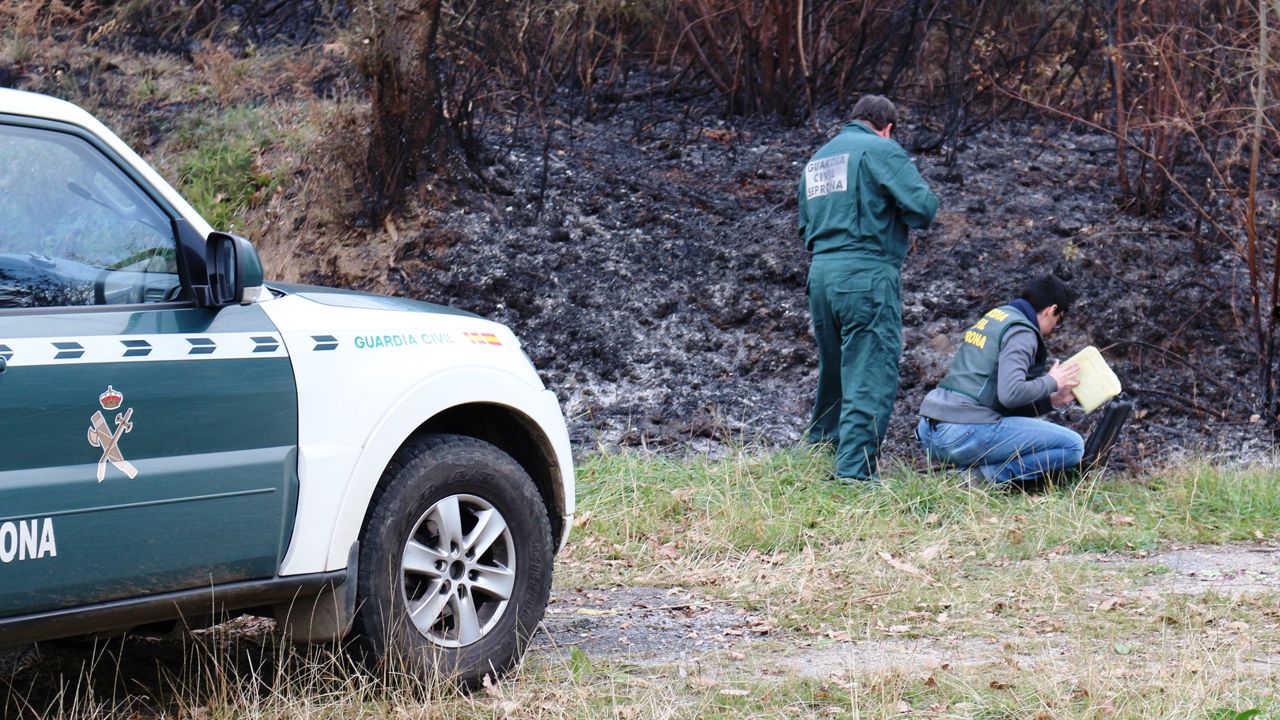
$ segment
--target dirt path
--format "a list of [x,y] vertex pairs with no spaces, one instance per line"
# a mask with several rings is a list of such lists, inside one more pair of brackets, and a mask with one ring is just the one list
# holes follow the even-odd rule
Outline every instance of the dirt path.
[[724,650],[752,639],[766,636],[772,629],[759,618],[720,600],[683,589],[640,588],[569,589],[555,593],[544,620],[545,633],[540,634],[535,648],[540,651],[579,649],[590,657],[622,657],[639,664],[662,664],[707,651]]
[[[912,672],[971,666],[999,666],[1061,668],[1093,650],[1088,640],[1060,632],[1038,635],[1030,641],[1012,628],[1007,637],[952,635],[938,637],[849,639],[800,635],[769,626],[765,619],[725,601],[685,588],[610,587],[557,589],[543,622],[545,630],[534,640],[532,657],[567,657],[575,647],[592,660],[620,661],[631,665],[676,668],[683,674],[758,673],[817,678],[847,677],[851,673]],[[1150,568],[1138,585],[1116,583],[1115,595],[1216,595],[1224,598],[1280,593],[1280,543],[1213,546],[1175,546],[1146,557],[1100,555],[1087,557],[1118,576],[1132,577],[1134,568]],[[0,657],[0,678],[15,687],[34,688],[54,678],[76,676],[95,653],[90,644],[70,641]],[[119,663],[111,662],[107,677],[119,669],[143,685],[155,676],[155,667],[180,667],[187,642],[180,638],[139,638],[129,641]],[[220,637],[236,639],[233,653],[250,659],[272,653],[272,621],[246,617],[220,629]],[[1241,658],[1241,668],[1267,676],[1280,672],[1280,657],[1275,648],[1255,648]]]
[[[1024,666],[1053,666],[1085,643],[1062,634],[1041,636],[1033,649],[1020,649],[1006,637],[894,638],[834,641],[787,635],[769,627],[762,619],[716,599],[682,589],[637,588],[565,589],[555,593],[545,620],[546,632],[535,646],[534,653],[566,653],[575,646],[591,658],[612,658],[643,665],[706,666],[713,663],[741,661],[765,644],[780,651],[770,654],[769,663],[775,671],[820,678],[835,676],[855,668],[862,672],[915,670],[1012,662]],[[1099,555],[1089,558],[1121,575],[1137,566],[1151,569],[1143,584],[1115,590],[1119,594],[1197,595],[1211,593],[1227,597],[1280,592],[1280,544],[1236,544],[1219,546],[1176,546],[1146,557]],[[1249,661],[1274,674],[1280,666],[1280,656],[1260,655]]]
[[1273,545],[1242,544],[1222,546],[1175,546],[1156,555],[1136,560],[1123,558],[1105,557],[1098,559],[1101,563],[1128,565],[1136,564],[1167,569],[1168,572],[1150,576],[1151,584],[1139,591],[1180,594],[1201,594],[1210,592],[1230,596],[1280,591],[1280,547]]

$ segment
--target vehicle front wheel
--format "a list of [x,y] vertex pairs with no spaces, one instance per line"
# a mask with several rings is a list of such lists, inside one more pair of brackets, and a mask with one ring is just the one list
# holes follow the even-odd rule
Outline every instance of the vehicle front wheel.
[[475,438],[452,435],[432,435],[411,441],[396,454],[381,480],[361,536],[355,631],[366,654],[379,661],[403,661],[412,669],[471,684],[510,668],[519,658],[544,613],[551,586],[553,548],[547,511],[529,475],[506,452]]

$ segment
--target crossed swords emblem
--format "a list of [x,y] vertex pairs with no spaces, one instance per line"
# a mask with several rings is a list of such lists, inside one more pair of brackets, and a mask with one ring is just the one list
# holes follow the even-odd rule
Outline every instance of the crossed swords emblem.
[[88,430],[88,442],[94,447],[101,448],[103,452],[97,466],[97,480],[101,483],[104,479],[108,462],[123,472],[132,480],[137,474],[136,468],[123,457],[118,445],[123,435],[131,431],[133,427],[131,420],[133,409],[129,408],[123,413],[117,413],[114,419],[115,425],[114,432],[109,426],[101,411],[95,411],[91,418],[92,425]]

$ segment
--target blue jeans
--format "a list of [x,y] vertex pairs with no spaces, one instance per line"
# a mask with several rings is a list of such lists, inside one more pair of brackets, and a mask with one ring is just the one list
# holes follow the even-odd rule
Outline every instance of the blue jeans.
[[931,461],[953,464],[962,468],[974,468],[989,482],[1001,484],[1016,480],[1027,480],[1078,466],[1082,458],[1084,445],[1082,437],[1072,430],[1046,421],[1023,417],[1005,417],[995,423],[969,424],[935,422],[933,428],[927,419],[921,418],[917,431],[917,436]]

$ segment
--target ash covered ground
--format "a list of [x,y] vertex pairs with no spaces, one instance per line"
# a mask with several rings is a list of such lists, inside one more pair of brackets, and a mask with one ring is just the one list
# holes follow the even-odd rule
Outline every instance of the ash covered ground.
[[[535,132],[489,128],[484,175],[494,191],[458,190],[403,217],[388,251],[359,236],[324,250],[318,268],[303,278],[407,295],[460,307],[513,326],[549,386],[561,396],[579,452],[601,445],[711,448],[742,442],[776,446],[797,442],[807,422],[817,376],[805,291],[808,257],[796,234],[796,180],[804,162],[846,119],[823,112],[817,130],[762,120],[728,123],[710,109],[653,99],[618,106],[607,118],[553,122],[544,174],[543,139]],[[1194,223],[1176,209],[1159,218],[1130,215],[1116,206],[1114,142],[1104,135],[1023,120],[995,126],[928,154],[913,154],[942,203],[937,222],[928,232],[916,232],[903,274],[904,340],[899,398],[887,442],[888,457],[921,463],[911,432],[920,399],[943,377],[957,337],[982,312],[1011,298],[1030,275],[1051,269],[1070,276],[1081,296],[1066,324],[1049,340],[1053,354],[1065,357],[1089,343],[1102,349],[1139,405],[1116,459],[1128,463],[1190,450],[1235,458],[1261,456],[1270,446],[1270,434],[1254,416],[1257,381],[1240,329],[1248,308],[1233,306],[1244,268],[1229,247],[1196,240]],[[1093,421],[1077,409],[1056,418],[1086,433]],[[908,119],[897,138],[907,146],[924,129],[913,124]]]

